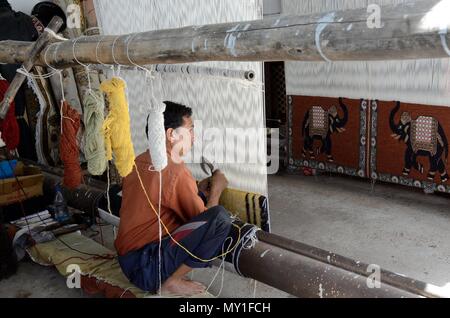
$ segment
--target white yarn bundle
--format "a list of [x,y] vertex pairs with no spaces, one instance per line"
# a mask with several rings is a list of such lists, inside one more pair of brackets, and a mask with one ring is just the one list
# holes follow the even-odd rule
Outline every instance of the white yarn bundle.
[[166,142],[164,124],[164,118],[163,113],[165,110],[165,105],[163,102],[159,102],[154,99],[152,99],[147,121],[148,127],[148,147],[152,161],[152,170],[158,171],[162,171],[167,165]]

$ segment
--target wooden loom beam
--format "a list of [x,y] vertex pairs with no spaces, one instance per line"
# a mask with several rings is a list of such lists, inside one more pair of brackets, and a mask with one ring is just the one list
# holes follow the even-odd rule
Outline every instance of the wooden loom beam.
[[[78,60],[85,64],[104,64],[140,65],[186,63],[204,61],[332,61],[413,59],[449,57],[450,34],[446,31],[450,28],[450,17],[439,14],[442,6],[449,6],[449,0],[427,0],[405,4],[380,7],[382,28],[372,28],[368,26],[369,15],[366,8],[298,16],[273,17],[261,20],[186,27],[175,29],[160,30],[117,36],[90,36],[76,39],[75,52]],[[65,67],[78,64],[73,56],[74,39],[48,47],[48,63],[55,67]],[[0,63],[19,63],[25,60],[30,50],[31,43],[12,41],[0,41]],[[44,65],[43,53],[37,63]]]

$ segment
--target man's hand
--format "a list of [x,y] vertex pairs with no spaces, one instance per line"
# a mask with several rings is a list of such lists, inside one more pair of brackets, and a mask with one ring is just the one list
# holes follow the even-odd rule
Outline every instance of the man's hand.
[[210,208],[215,206],[219,204],[219,200],[222,193],[227,187],[228,185],[228,181],[225,176],[220,170],[216,170],[211,178],[211,189],[209,194],[207,208]]
[[204,179],[199,182],[198,185],[198,190],[201,192],[208,198],[211,190],[211,177]]
[[222,193],[228,186],[228,181],[224,174],[219,170],[216,170],[213,174],[211,182],[211,192],[216,191]]

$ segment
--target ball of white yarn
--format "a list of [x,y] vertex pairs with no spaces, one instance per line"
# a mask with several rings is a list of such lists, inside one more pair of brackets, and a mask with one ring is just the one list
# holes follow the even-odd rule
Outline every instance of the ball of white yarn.
[[166,152],[166,141],[164,125],[164,118],[163,113],[165,110],[165,104],[161,102],[157,102],[153,100],[148,117],[148,146],[152,162],[152,166],[151,169],[157,171],[162,171],[167,165],[168,158]]

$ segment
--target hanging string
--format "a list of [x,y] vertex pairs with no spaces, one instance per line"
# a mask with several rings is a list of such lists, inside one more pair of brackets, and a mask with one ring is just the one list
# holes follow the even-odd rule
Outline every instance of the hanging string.
[[[209,292],[209,290],[215,281],[218,275],[222,270],[221,283],[220,288],[218,294],[214,297],[219,297],[223,289],[224,278],[225,266],[225,257],[222,257],[219,267],[205,291],[205,294]],[[233,243],[233,238],[229,235],[224,241],[222,245],[222,254],[226,254],[225,249],[224,251],[225,245],[229,246],[228,247],[227,252],[229,252],[231,247]],[[230,240],[230,244],[226,245],[228,240]]]
[[44,74],[40,75],[35,75],[24,68],[24,66],[22,66],[15,71],[27,77],[37,79],[46,79],[51,77],[60,72],[58,71],[54,72],[54,71]]
[[[106,191],[107,201],[107,208],[110,215],[113,215],[111,208],[110,195],[110,172],[109,165],[107,162],[107,187]],[[116,228],[117,227],[113,226],[113,234],[114,240],[116,237]]]
[[101,38],[100,38],[96,46],[95,54],[97,62],[101,65],[108,68],[111,67],[107,65],[100,61],[98,54],[98,49],[100,44],[104,37],[103,37]]
[[116,65],[118,65],[117,70],[118,70],[117,75],[114,68],[114,65],[112,65],[113,76],[116,77],[116,76],[119,77],[120,75],[120,63],[118,63],[115,57],[115,52],[114,54],[116,41],[122,36],[118,35],[114,40],[112,46],[112,57],[115,64]]
[[106,170],[108,161],[106,156],[105,141],[102,130],[104,119],[104,111],[105,107],[103,95],[100,91],[94,90],[87,94],[84,101],[84,113],[83,111],[85,130],[85,140],[84,151],[85,157],[88,163],[88,170],[91,175],[102,175]]
[[63,134],[61,135],[60,146],[60,155],[64,165],[64,185],[70,189],[76,188],[81,183],[82,177],[82,172],[79,161],[79,149],[77,143],[77,133],[80,127],[80,116],[76,110],[72,109],[65,100],[62,105],[63,123],[62,121],[63,129]]
[[[101,27],[95,26],[96,27],[92,27],[85,29],[85,31],[81,34],[88,36],[90,36],[95,35],[100,33]],[[97,32],[95,33],[91,33],[91,35],[87,35],[92,31],[97,29],[98,33]]]
[[[144,71],[148,74],[151,75],[151,74],[150,70],[132,61],[132,60],[129,55],[129,46],[131,42],[137,34],[138,33],[135,33],[130,36],[129,36],[127,41],[126,42],[126,52],[127,58],[131,64]],[[115,62],[115,59],[114,60]]]
[[[50,45],[49,45],[47,49],[45,50],[44,55],[44,61],[48,68],[52,70],[52,76],[56,74],[58,74],[60,83],[61,92],[60,113],[60,127],[61,135],[63,135],[63,121],[64,117],[63,110],[63,105],[66,100],[65,99],[62,70],[58,70],[54,68],[48,63],[47,58],[47,53],[53,45],[57,45],[57,46],[54,51],[54,59],[56,59],[56,54],[59,47],[59,43],[54,43]],[[44,76],[38,76],[42,78]]]
[[72,50],[73,56],[76,62],[85,68],[88,84],[88,93],[90,93],[92,92],[90,76],[89,65],[84,64],[80,62],[76,56],[75,51],[75,46],[77,42],[81,37],[79,37],[75,39],[72,46]]
[[158,227],[159,233],[158,262],[159,282],[159,293],[161,297],[162,290],[161,292],[162,280],[162,235],[161,216],[161,212],[162,192],[162,176],[161,171],[158,171],[159,175],[159,185],[158,206]]
[[120,175],[123,177],[127,176],[133,169],[135,156],[131,137],[130,124],[130,118],[128,108],[128,103],[125,94],[125,82],[119,78],[115,77],[100,84],[100,89],[107,94],[107,97],[109,101],[109,113],[103,124],[103,133],[105,138],[106,154],[108,160],[112,160],[114,151],[115,158],[114,162]]
[[253,298],[256,298],[257,281],[258,280],[253,279],[254,284],[253,291]]
[[242,240],[241,240],[237,243],[241,246],[240,247],[233,250],[232,258],[232,262],[236,271],[240,276],[244,276],[240,271],[239,261],[240,259],[240,253],[245,249],[250,249],[254,247],[257,241],[257,233],[260,229],[253,225],[247,224],[242,227],[242,229],[243,227],[245,232],[242,236]]
[[44,153],[43,147],[41,143],[41,137],[43,126],[43,119],[46,107],[47,107],[47,103],[39,87],[37,82],[34,78],[28,77],[27,79],[28,85],[32,90],[38,101],[39,105],[39,112],[37,113],[36,120],[35,143],[37,158],[39,163],[46,165],[49,165]]

